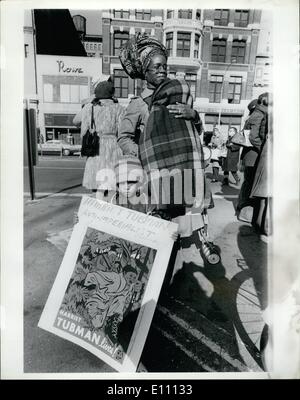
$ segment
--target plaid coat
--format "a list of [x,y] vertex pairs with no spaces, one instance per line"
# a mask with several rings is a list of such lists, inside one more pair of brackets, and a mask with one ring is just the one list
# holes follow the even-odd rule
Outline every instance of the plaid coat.
[[[193,101],[188,84],[184,81],[166,79],[153,93],[149,107],[150,112],[145,131],[143,135],[141,135],[139,145],[141,163],[146,172],[166,170],[180,174],[183,178],[184,171],[188,171],[192,173],[192,179],[190,185],[192,195],[196,197],[198,203],[203,201],[204,185],[204,160],[202,148],[199,136],[192,122],[181,118],[175,118],[174,114],[169,113],[167,106],[173,104],[180,103],[192,105]],[[190,205],[188,201],[181,205]]]

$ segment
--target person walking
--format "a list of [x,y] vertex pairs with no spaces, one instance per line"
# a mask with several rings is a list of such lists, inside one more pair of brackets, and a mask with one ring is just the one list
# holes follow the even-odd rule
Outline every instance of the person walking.
[[218,128],[214,127],[213,134],[211,140],[209,144],[209,147],[211,147],[211,162],[212,166],[213,174],[211,182],[218,182],[219,178],[220,159],[222,150],[223,150],[223,141],[220,133]]
[[[106,190],[111,191],[115,189],[115,183],[113,179],[114,173],[114,167],[119,158],[122,156],[122,152],[117,143],[117,135],[121,119],[125,111],[123,107],[113,99],[114,91],[114,86],[111,80],[98,82],[95,88],[95,98],[84,106],[81,112],[81,138],[85,135],[88,130],[95,130],[99,138],[99,144],[98,155],[91,157],[87,157],[82,185],[88,189],[96,192],[98,187],[98,177],[103,174],[103,170],[107,175]],[[94,121],[94,128],[91,126],[92,112]],[[103,180],[102,179],[101,186],[103,190]]]
[[228,139],[226,143],[227,153],[227,155],[223,163],[224,177],[223,182],[224,186],[229,184],[229,172],[231,172],[235,180],[236,185],[238,185],[240,181],[240,179],[237,173],[238,168],[239,158],[240,146],[232,143],[232,139],[235,134],[237,133],[237,129],[235,127],[231,127],[228,132]]
[[249,139],[252,147],[245,147],[242,152],[241,157],[244,169],[244,180],[239,195],[236,212],[239,220],[251,223],[253,216],[253,208],[256,200],[250,197],[256,170],[258,156],[260,152],[268,130],[268,116],[267,111],[268,97],[268,93],[261,94],[256,102],[256,99],[249,103],[248,107],[249,111],[249,118],[245,121],[244,130],[250,130]]

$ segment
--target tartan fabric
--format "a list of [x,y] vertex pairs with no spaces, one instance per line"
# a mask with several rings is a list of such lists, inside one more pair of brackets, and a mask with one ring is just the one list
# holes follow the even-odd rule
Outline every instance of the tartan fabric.
[[[171,104],[181,103],[192,105],[193,101],[188,84],[184,81],[167,79],[153,93],[149,107],[150,114],[148,120],[144,133],[140,138],[140,156],[142,165],[146,172],[149,173],[154,170],[162,170],[166,169],[170,172],[175,169],[182,172],[185,170],[198,171],[204,169],[204,159],[203,152],[199,137],[192,122],[181,118],[175,118],[174,114],[169,113],[167,106]],[[195,178],[191,184],[194,194],[196,185],[200,185],[205,186],[203,182],[195,182]]]

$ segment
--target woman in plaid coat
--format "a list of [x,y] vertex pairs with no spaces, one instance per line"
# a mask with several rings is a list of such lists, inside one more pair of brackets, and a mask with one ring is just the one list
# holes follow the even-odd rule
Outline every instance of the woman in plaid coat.
[[[152,202],[154,201],[157,214],[169,220],[186,213],[186,206],[191,206],[196,198],[198,206],[202,204],[204,196],[204,169],[202,148],[196,126],[202,127],[198,113],[192,109],[192,98],[190,94],[188,85],[183,81],[167,79],[167,52],[164,46],[154,38],[143,35],[139,35],[127,42],[120,54],[120,59],[124,69],[131,78],[146,79],[147,87],[140,96],[132,99],[121,122],[118,138],[118,142],[124,154],[138,155],[151,183]],[[162,181],[158,184],[162,192],[162,196],[156,196],[158,187],[153,177],[153,172],[167,171],[171,174],[175,173],[175,177],[185,178],[184,170],[191,174],[188,193],[180,199],[179,186],[174,185],[166,202],[163,196],[168,190]]]

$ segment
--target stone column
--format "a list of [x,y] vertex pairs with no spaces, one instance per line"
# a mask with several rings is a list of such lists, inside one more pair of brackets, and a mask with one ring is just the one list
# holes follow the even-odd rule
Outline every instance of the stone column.
[[230,64],[231,63],[232,47],[233,35],[231,34],[229,34],[226,43],[226,51],[225,62]]
[[190,58],[192,58],[193,60],[194,56],[195,42],[195,32],[191,32],[191,39],[190,54]]
[[102,62],[102,70],[104,74],[110,74],[110,55],[111,53],[110,49],[111,43],[110,32],[111,20],[108,18],[103,18],[102,21],[102,34],[103,40],[102,49],[103,53]]
[[174,30],[173,35],[173,57],[176,57],[177,55],[177,30]]

